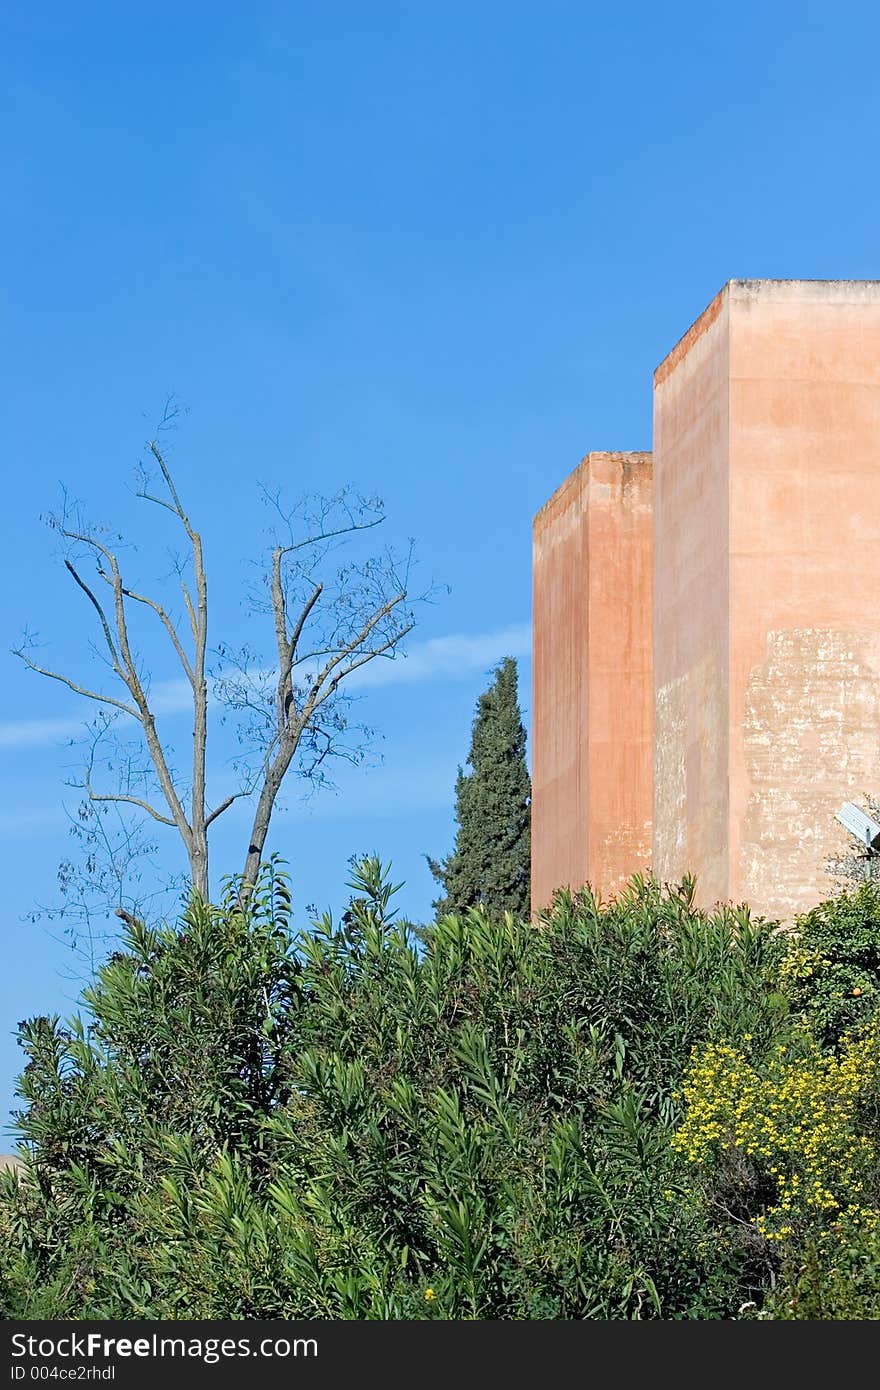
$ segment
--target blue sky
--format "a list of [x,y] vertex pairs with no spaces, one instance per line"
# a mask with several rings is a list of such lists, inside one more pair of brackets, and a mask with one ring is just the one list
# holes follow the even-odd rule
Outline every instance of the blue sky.
[[[424,611],[408,657],[362,688],[364,717],[383,731],[383,764],[344,779],[340,792],[306,806],[292,795],[271,840],[290,862],[297,904],[339,905],[350,854],[373,849],[393,860],[405,911],[425,916],[434,890],[422,856],[450,847],[455,766],[465,756],[475,700],[500,656],[517,654],[528,708],[531,516],[587,449],[651,447],[651,370],[728,277],[878,277],[877,63],[880,17],[874,5],[497,3],[362,3],[67,5],[53,3],[5,8],[0,24],[4,218],[0,222],[4,473],[3,619],[9,647],[27,622],[49,643],[44,655],[71,670],[87,658],[88,615],[57,563],[41,517],[66,484],[95,517],[156,540],[131,559],[144,578],[163,573],[162,538],[131,494],[134,467],[167,394],[176,393],[190,412],[173,439],[175,476],[208,546],[216,638],[260,635],[239,604],[267,529],[257,484],[283,484],[292,495],[354,481],[386,498],[389,539],[417,538],[422,575],[450,585],[450,593]],[[81,706],[2,656],[0,849],[4,865],[0,1112],[12,1102],[15,1021],[34,1012],[69,1011],[78,989],[70,953],[24,914],[53,895],[56,864],[68,851],[63,786]],[[240,867],[245,820],[229,815],[214,848],[218,872]],[[158,681],[177,674],[146,641]]]

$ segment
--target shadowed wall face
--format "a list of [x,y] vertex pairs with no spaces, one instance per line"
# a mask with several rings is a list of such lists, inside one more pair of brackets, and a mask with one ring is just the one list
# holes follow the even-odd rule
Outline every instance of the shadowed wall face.
[[732,281],[659,368],[655,378],[655,768],[654,865],[659,876],[676,879],[688,868],[698,875],[700,901],[746,898],[757,911],[785,920],[816,903],[830,887],[822,865],[847,841],[833,819],[841,802],[876,788],[880,758],[880,611],[869,595],[880,539],[880,512],[874,496],[880,477],[880,284],[871,282]]
[[726,897],[728,880],[728,802],[727,798],[729,593],[728,514],[729,305],[726,288],[700,317],[654,375],[654,752],[653,869],[663,881],[679,881],[688,870],[698,873],[701,893],[707,901]]
[[571,474],[535,519],[533,549],[533,679],[532,900],[535,910],[547,905],[558,886],[582,887],[588,881],[605,896],[621,887],[633,873],[647,869],[650,858],[652,712],[651,641],[651,454],[593,453]]

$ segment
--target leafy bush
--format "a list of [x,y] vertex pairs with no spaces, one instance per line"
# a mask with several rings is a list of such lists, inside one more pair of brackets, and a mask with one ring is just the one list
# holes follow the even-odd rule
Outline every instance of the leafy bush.
[[676,1098],[693,1048],[746,1038],[768,1051],[788,1032],[786,1001],[766,983],[776,948],[769,929],[729,910],[709,916],[694,909],[691,884],[673,892],[637,879],[619,902],[601,908],[590,895],[562,896],[539,924],[489,920],[477,911],[439,921],[424,952],[391,909],[394,891],[374,859],[355,872],[352,906],[339,927],[326,917],[301,935],[290,930],[287,885],[272,866],[244,911],[233,890],[218,908],[194,900],[177,930],[135,927],[84,997],[84,1021],[33,1020],[20,1030],[28,1061],[21,1082],[20,1134],[29,1159],[23,1178],[7,1180],[0,1206],[0,1278],[5,1306],[16,1317],[343,1318],[732,1317],[744,1300],[761,1298],[766,1270],[749,1247],[717,1226],[671,1137],[683,1114]]
[[872,881],[851,892],[845,892],[821,904],[797,920],[794,932],[785,938],[778,969],[779,987],[789,996],[794,1011],[825,1046],[835,1046],[843,1035],[871,1019],[880,1007],[880,888]]
[[823,903],[797,920],[794,931],[776,936],[777,959],[770,965],[767,980],[789,999],[796,1029],[774,1048],[743,1034],[739,1043],[727,1041],[699,1049],[693,1057],[683,1092],[688,1111],[672,1144],[699,1173],[707,1212],[728,1240],[736,1234],[759,1255],[761,1242],[777,1251],[773,1285],[759,1315],[780,1318],[880,1317],[880,1031],[880,892],[873,882]]
[[876,1226],[842,1220],[835,1230],[808,1239],[803,1247],[791,1252],[784,1263],[778,1284],[766,1299],[762,1316],[778,1320],[880,1320],[880,1231]]
[[739,1171],[750,1173],[751,1209],[744,1212],[767,1240],[805,1242],[838,1227],[842,1217],[848,1225],[874,1229],[880,1222],[880,1170],[877,1163],[877,1118],[880,1095],[880,1030],[875,1022],[861,1034],[845,1039],[839,1056],[822,1052],[814,1042],[802,1040],[796,1052],[782,1044],[768,1057],[750,1062],[743,1049],[726,1044],[710,1044],[693,1062],[683,1089],[688,1112],[672,1143],[692,1163],[723,1182],[737,1158]]

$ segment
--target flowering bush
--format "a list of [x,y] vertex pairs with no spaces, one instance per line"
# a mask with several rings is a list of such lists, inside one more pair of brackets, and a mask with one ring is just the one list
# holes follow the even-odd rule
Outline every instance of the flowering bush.
[[671,1143],[689,1162],[709,1173],[731,1169],[731,1159],[743,1160],[752,1177],[752,1192],[763,1195],[763,1209],[752,1212],[758,1232],[772,1242],[804,1237],[817,1227],[831,1227],[843,1217],[848,1224],[875,1227],[880,1219],[876,1106],[880,1088],[880,1030],[876,1022],[842,1042],[839,1055],[824,1053],[813,1040],[805,1041],[799,1054],[785,1045],[778,1046],[766,1061],[751,1061],[743,1047],[714,1043],[695,1055],[683,1089],[687,1115]]

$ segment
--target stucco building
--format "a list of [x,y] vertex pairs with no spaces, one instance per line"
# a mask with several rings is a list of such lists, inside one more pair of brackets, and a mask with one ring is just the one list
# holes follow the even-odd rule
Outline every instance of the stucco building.
[[540,512],[534,527],[533,903],[544,907],[557,886],[591,883],[606,895],[649,866],[663,880],[695,872],[701,902],[747,899],[759,912],[785,919],[816,902],[830,887],[823,864],[845,842],[833,812],[880,783],[880,613],[871,592],[880,539],[880,282],[730,281],[663,361],[654,375],[654,450],[652,455],[590,454]]
[[545,905],[557,886],[596,883],[607,893],[621,887],[633,873],[649,869],[651,856],[652,790],[652,473],[649,453],[594,453],[588,455],[535,517],[533,537],[532,855],[532,892],[534,905]]

